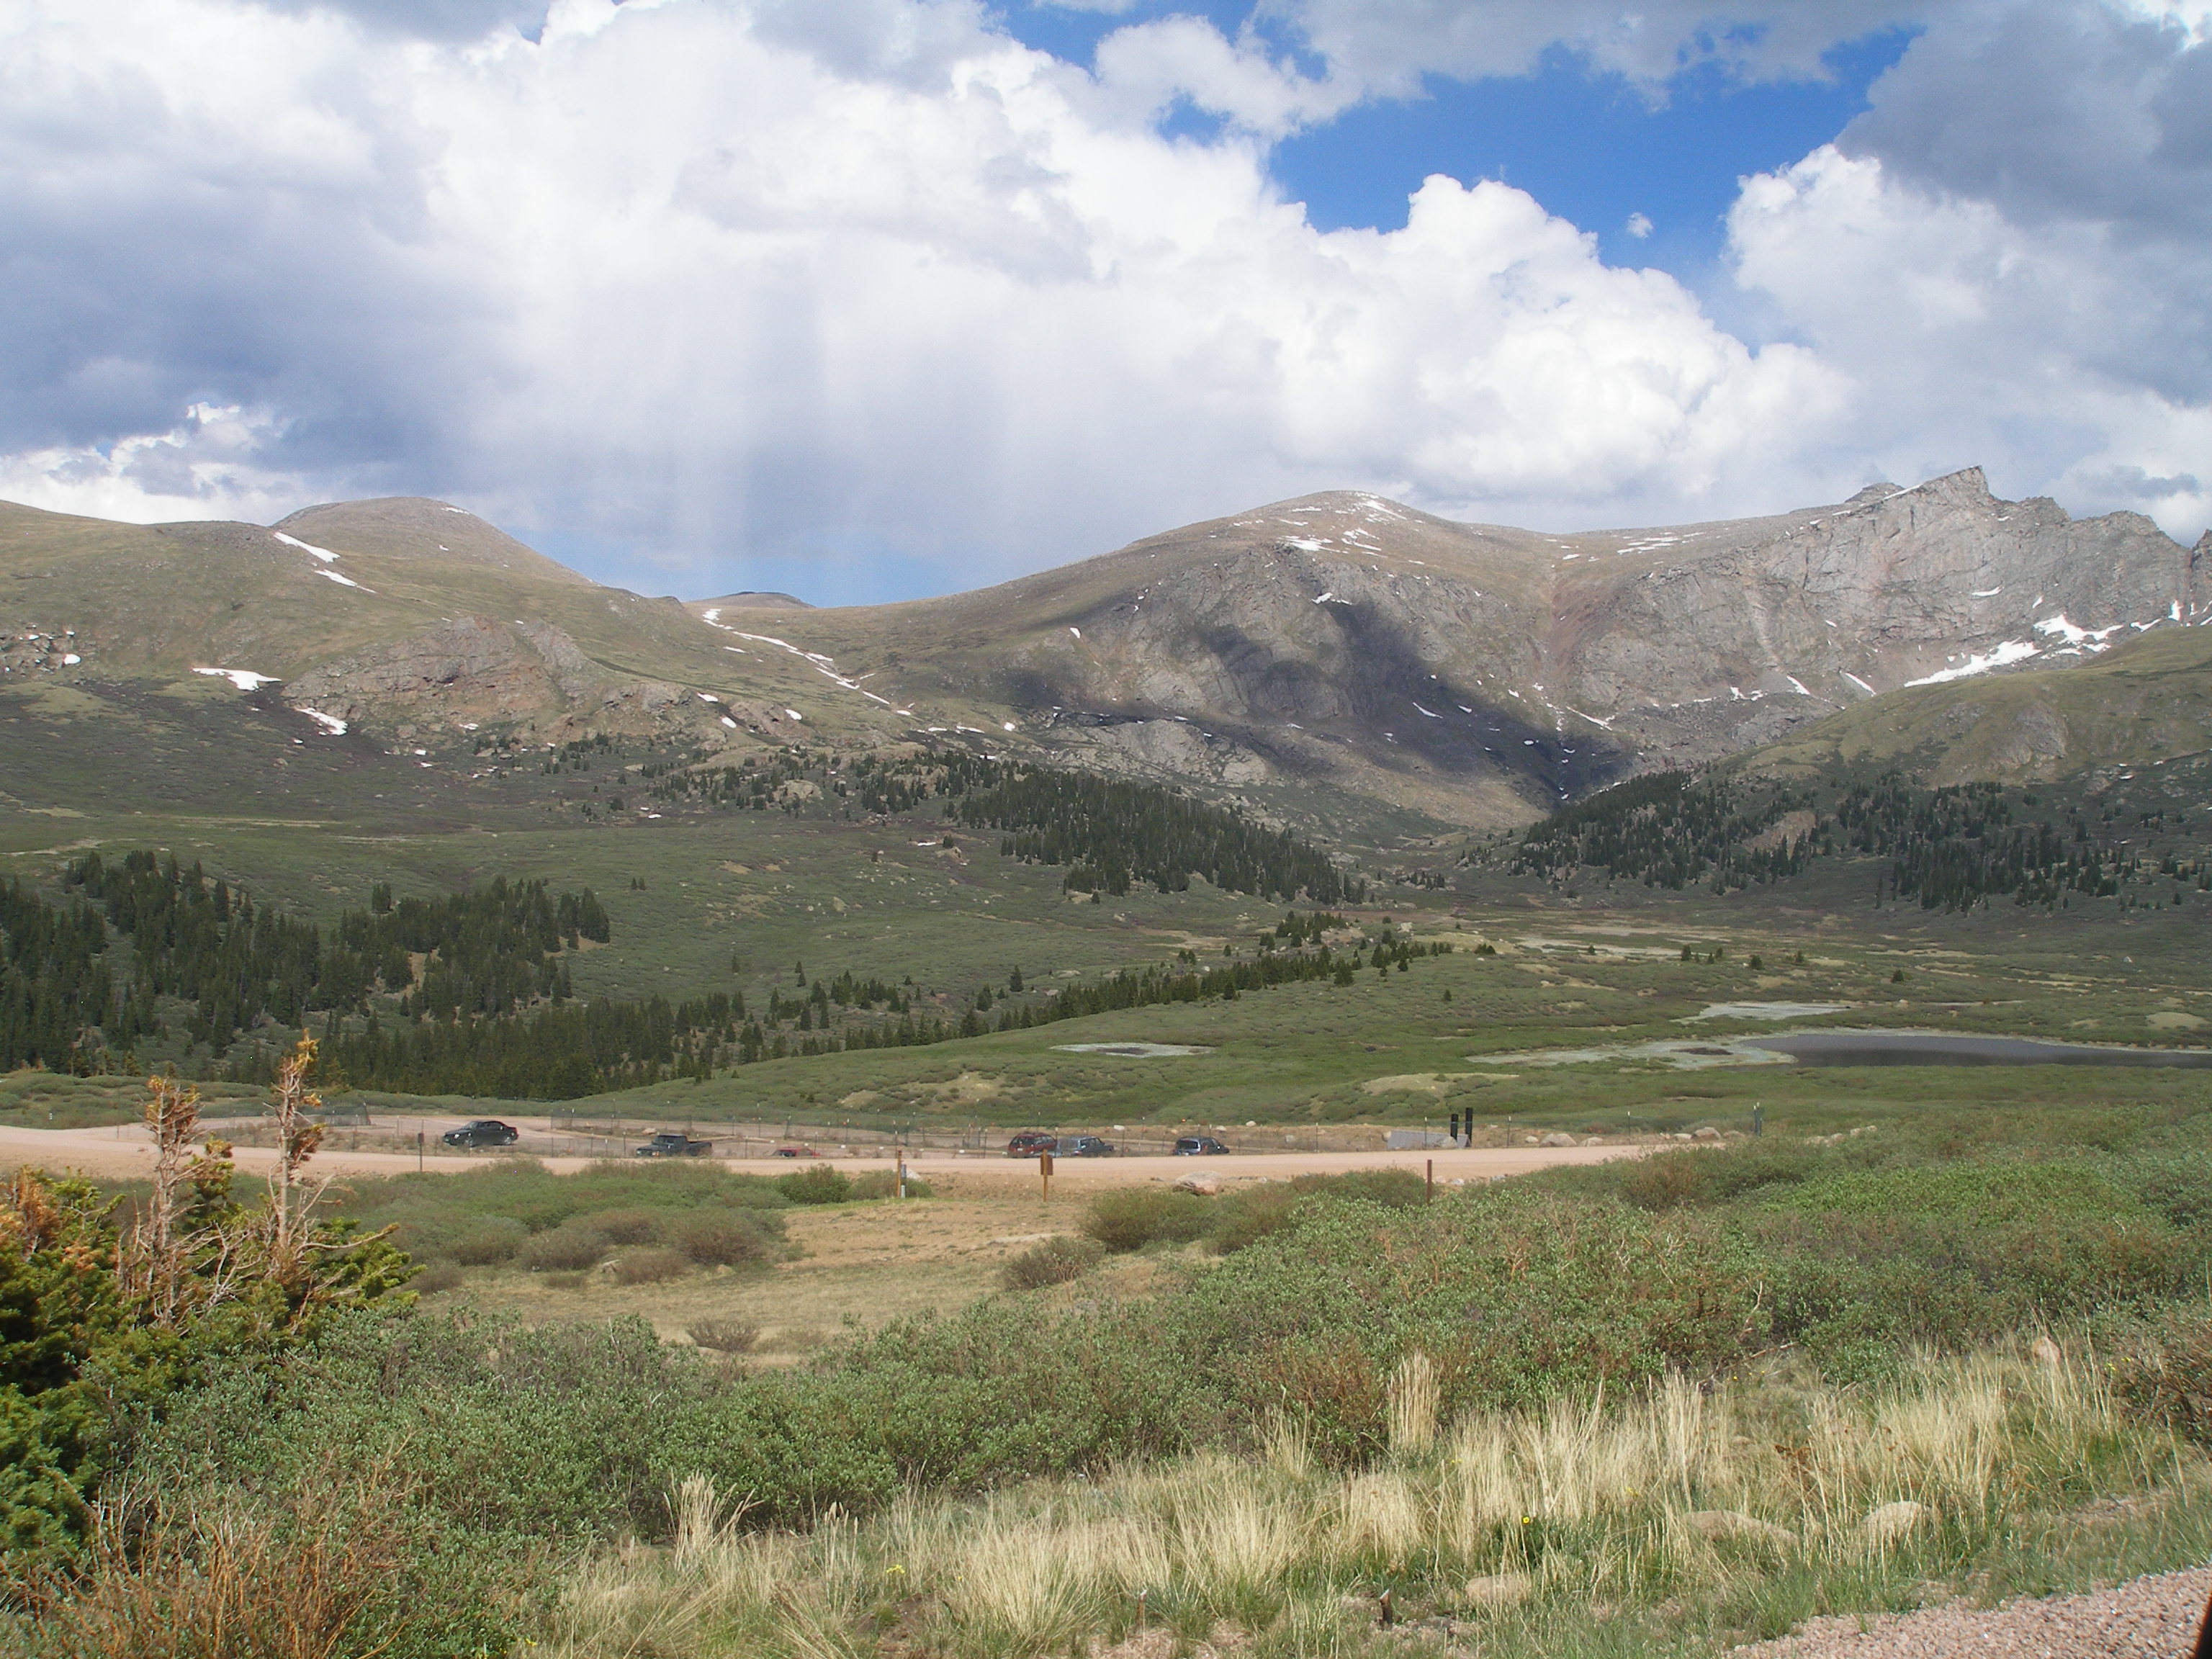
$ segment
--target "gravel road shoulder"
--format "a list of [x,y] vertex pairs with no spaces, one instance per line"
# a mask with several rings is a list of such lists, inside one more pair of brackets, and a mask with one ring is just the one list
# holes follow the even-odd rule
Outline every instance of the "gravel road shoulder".
[[1995,1608],[1945,1606],[1904,1614],[1833,1616],[1815,1620],[1791,1637],[1733,1650],[1729,1659],[2185,1659],[2191,1655],[2212,1588],[2212,1566],[2153,1576],[2093,1593],[2008,1603]]

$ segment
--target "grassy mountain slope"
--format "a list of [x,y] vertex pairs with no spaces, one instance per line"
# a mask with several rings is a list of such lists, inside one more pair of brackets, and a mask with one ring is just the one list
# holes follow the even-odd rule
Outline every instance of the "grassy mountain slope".
[[1778,743],[1746,753],[1735,764],[1745,771],[1784,776],[1899,769],[1917,782],[1937,786],[1984,780],[2008,782],[2051,781],[2095,769],[2145,766],[2212,748],[2212,629],[2196,628],[2153,632],[2077,668],[2012,674],[1900,690],[1806,726]]
[[[810,723],[818,731],[884,736],[898,724],[788,652],[740,648],[669,599],[648,599],[595,584],[445,503],[401,499],[310,508],[273,529],[230,522],[134,526],[0,504],[0,659],[13,674],[72,684],[177,682],[216,669],[276,678],[283,700],[391,738],[440,745],[488,726],[534,744],[599,732],[679,731],[741,744],[778,739]],[[38,651],[33,634],[59,638],[66,652]]]
[[[1984,665],[2089,662],[2130,629],[2175,629],[2206,609],[2192,556],[2134,514],[2075,521],[2053,502],[1998,501],[1973,469],[1906,489],[1873,485],[1848,502],[1749,520],[1567,535],[1446,521],[1363,493],[1317,495],[1164,532],[1114,552],[986,589],[906,605],[814,610],[778,593],[681,603],[598,586],[449,504],[404,497],[309,507],[271,528],[235,523],[135,526],[0,507],[0,673],[79,687],[275,678],[276,701],[393,746],[455,759],[496,743],[532,750],[596,734],[682,737],[708,763],[802,739],[871,746],[923,738],[1189,785],[1326,834],[1382,843],[1456,824],[1512,824],[1653,766],[1699,763],[1788,737],[1818,717],[1933,677],[1972,675]],[[2053,740],[2033,714],[1998,747],[2042,754]]]

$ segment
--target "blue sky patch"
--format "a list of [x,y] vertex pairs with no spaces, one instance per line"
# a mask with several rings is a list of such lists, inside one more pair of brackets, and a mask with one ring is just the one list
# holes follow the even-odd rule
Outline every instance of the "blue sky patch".
[[[1710,68],[1678,76],[1658,106],[1618,75],[1593,76],[1577,57],[1555,48],[1530,76],[1467,82],[1431,78],[1427,99],[1367,104],[1277,146],[1272,168],[1288,196],[1304,202],[1316,228],[1400,228],[1406,222],[1407,198],[1427,175],[1441,172],[1465,182],[1492,177],[1525,190],[1549,211],[1598,234],[1607,263],[1661,268],[1694,280],[1714,264],[1741,176],[1787,166],[1835,137],[1867,104],[1868,88],[1903,54],[1910,37],[1897,31],[1829,55],[1832,82],[1743,85]],[[1637,214],[1650,226],[1641,237],[1629,228]]]
[[[1424,97],[1370,101],[1276,146],[1270,169],[1288,198],[1303,202],[1316,228],[1400,228],[1406,222],[1408,198],[1431,173],[1468,182],[1495,178],[1525,190],[1549,211],[1597,234],[1607,264],[1662,269],[1700,288],[1717,264],[1740,177],[1787,166],[1835,137],[1868,106],[1868,88],[1902,56],[1914,33],[1895,28],[1828,53],[1828,81],[1745,84],[1712,64],[1685,72],[1669,83],[1661,103],[1618,74],[1594,74],[1577,54],[1554,47],[1531,75],[1467,82],[1430,76]],[[1251,10],[1249,0],[1144,0],[1118,14],[1012,3],[1000,12],[1006,28],[1025,44],[1088,68],[1101,40],[1118,28],[1168,15],[1203,16],[1233,40]],[[1168,136],[1211,143],[1223,124],[1181,99],[1160,123]],[[1316,75],[1322,67],[1295,51],[1302,43],[1263,33],[1269,46]]]

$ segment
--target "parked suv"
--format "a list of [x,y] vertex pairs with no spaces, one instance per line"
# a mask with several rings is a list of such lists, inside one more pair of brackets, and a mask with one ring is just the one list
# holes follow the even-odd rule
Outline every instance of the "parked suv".
[[641,1158],[702,1157],[710,1153],[712,1142],[691,1139],[684,1132],[659,1132],[649,1142],[635,1149],[633,1156]]
[[1205,1135],[1180,1137],[1173,1147],[1173,1156],[1224,1155],[1229,1153],[1230,1149],[1215,1138]]
[[1055,1136],[1042,1132],[1023,1132],[1013,1136],[1006,1145],[1006,1156],[1018,1158],[1038,1157],[1042,1152],[1055,1150]]
[[1060,1137],[1054,1148],[1055,1157],[1064,1158],[1082,1157],[1111,1157],[1115,1150],[1112,1145],[1095,1135],[1076,1135]]
[[498,1120],[472,1120],[443,1133],[441,1139],[446,1146],[471,1148],[515,1145],[519,1140],[520,1132],[515,1127]]

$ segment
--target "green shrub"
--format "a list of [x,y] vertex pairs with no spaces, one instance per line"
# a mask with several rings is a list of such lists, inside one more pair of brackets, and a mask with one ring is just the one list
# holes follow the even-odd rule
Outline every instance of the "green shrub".
[[1106,1254],[1105,1246],[1094,1239],[1060,1236],[1040,1243],[1007,1261],[1000,1268],[1000,1284],[1007,1290],[1032,1290],[1072,1281],[1097,1264]]
[[1421,1204],[1428,1198],[1427,1184],[1423,1176],[1403,1168],[1352,1171],[1336,1175],[1305,1175],[1293,1177],[1288,1186],[1298,1195],[1355,1200],[1398,1208]]
[[2163,1310],[2125,1332],[2115,1345],[2118,1357],[2112,1363],[2115,1393],[2135,1413],[2168,1423],[2177,1432],[2200,1445],[2212,1445],[2212,1305],[2202,1303]]
[[331,1468],[363,1468],[388,1458],[407,1468],[412,1504],[442,1526],[483,1540],[483,1553],[635,1531],[653,1537],[665,1526],[665,1488],[651,1459],[670,1414],[720,1386],[686,1351],[663,1346],[649,1324],[635,1318],[531,1328],[513,1318],[462,1309],[451,1314],[338,1320],[313,1347],[285,1365],[222,1367],[183,1399],[143,1445],[133,1469],[154,1490],[250,1491],[271,1495],[316,1486]]
[[618,1284],[627,1286],[662,1282],[683,1276],[692,1268],[692,1261],[679,1250],[649,1246],[629,1248],[619,1252],[613,1260],[613,1276]]
[[[78,1547],[93,1500],[115,1479],[142,1424],[156,1419],[173,1396],[206,1370],[253,1370],[261,1359],[284,1353],[348,1309],[412,1301],[391,1293],[414,1274],[411,1265],[382,1238],[350,1243],[345,1232],[318,1228],[303,1272],[283,1283],[265,1248],[267,1212],[234,1204],[219,1177],[196,1187],[184,1218],[202,1233],[185,1251],[172,1322],[157,1322],[147,1301],[118,1279],[115,1208],[90,1182],[47,1179],[26,1167],[0,1188],[0,1578]],[[231,1299],[211,1307],[197,1295],[218,1269],[231,1273]]]
[[2181,1161],[2160,1162],[2148,1165],[2142,1173],[2139,1188],[2142,1202],[2177,1227],[2196,1228],[2212,1224],[2212,1166],[2200,1157]]
[[744,1208],[770,1216],[788,1203],[770,1177],[732,1174],[718,1165],[687,1160],[607,1160],[571,1175],[556,1176],[530,1159],[503,1159],[464,1174],[407,1175],[350,1181],[343,1193],[333,1195],[340,1212],[372,1230],[392,1220],[400,1223],[399,1243],[409,1250],[437,1254],[448,1237],[472,1220],[499,1216],[520,1223],[532,1232],[544,1232],[570,1220],[608,1214],[663,1217],[689,1210]]
[[845,1175],[827,1164],[817,1164],[775,1179],[776,1188],[788,1202],[803,1205],[836,1204],[848,1201],[853,1195],[853,1183]]
[[1208,1247],[1218,1255],[1230,1255],[1287,1226],[1301,1196],[1290,1182],[1272,1180],[1250,1183],[1224,1194],[1218,1201],[1207,1238]]
[[643,1209],[617,1209],[595,1212],[584,1218],[584,1224],[593,1228],[615,1245],[648,1245],[662,1242],[664,1216]]
[[780,1226],[773,1233],[757,1213],[743,1210],[721,1212],[695,1212],[678,1219],[671,1229],[671,1241],[675,1248],[692,1261],[703,1266],[744,1266],[767,1261],[780,1241]]
[[532,1271],[579,1271],[594,1267],[605,1257],[610,1247],[607,1237],[596,1230],[571,1221],[525,1239],[517,1252],[517,1259],[523,1267]]
[[1611,1189],[1638,1208],[1656,1211],[1687,1205],[1713,1206],[1758,1194],[1783,1195],[1776,1201],[1785,1201],[1788,1190],[1820,1174],[1841,1174],[1862,1157],[1875,1155],[1878,1150],[1871,1146],[1842,1153],[1800,1146],[1777,1145],[1663,1152],[1591,1174],[1585,1188]]
[[1085,1233],[1110,1250],[1133,1250],[1155,1242],[1188,1242],[1203,1236],[1212,1221],[1212,1206],[1206,1199],[1163,1187],[1112,1188],[1092,1198],[1082,1223]]
[[901,1474],[877,1425],[867,1420],[848,1393],[824,1387],[807,1376],[771,1375],[709,1396],[673,1415],[652,1447],[652,1469],[660,1488],[668,1491],[690,1475],[707,1474],[720,1492],[746,1494],[755,1506],[745,1516],[748,1524],[793,1526],[811,1522],[834,1505],[849,1514],[864,1514],[884,1505],[901,1491]]
[[756,1323],[730,1319],[708,1319],[691,1323],[687,1331],[694,1344],[702,1349],[729,1354],[740,1354],[750,1352],[757,1344],[760,1334],[760,1327]]
[[917,1486],[975,1490],[1031,1477],[1103,1468],[1120,1461],[1166,1455],[1189,1447],[1196,1437],[1226,1440],[1234,1431],[1208,1378],[1193,1370],[1171,1326],[1174,1311],[1154,1302],[1041,1317],[1024,1301],[993,1298],[950,1318],[900,1321],[868,1338],[841,1343],[814,1362],[811,1376],[845,1400],[854,1419],[891,1459],[902,1480]]
[[471,1267],[501,1265],[512,1260],[529,1236],[520,1223],[500,1216],[475,1218],[453,1235],[439,1254],[458,1264]]
[[1252,1183],[1226,1194],[1216,1203],[1206,1241],[1216,1254],[1230,1255],[1286,1226],[1297,1204],[1310,1200],[1350,1200],[1398,1209],[1422,1204],[1428,1199],[1427,1182],[1410,1170],[1391,1169],[1297,1176],[1286,1182],[1273,1181]]

